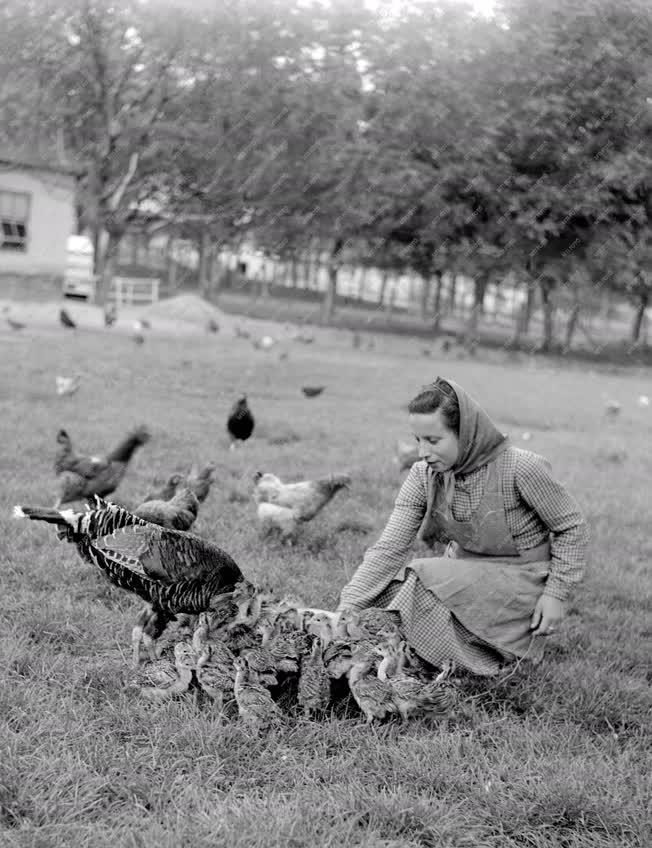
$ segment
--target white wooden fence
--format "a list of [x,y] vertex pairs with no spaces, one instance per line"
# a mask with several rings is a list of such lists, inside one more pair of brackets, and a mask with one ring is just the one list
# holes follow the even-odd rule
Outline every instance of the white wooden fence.
[[113,280],[109,295],[109,299],[115,302],[116,306],[139,304],[147,304],[154,303],[159,301],[160,286],[160,278],[138,278],[124,277],[116,276]]

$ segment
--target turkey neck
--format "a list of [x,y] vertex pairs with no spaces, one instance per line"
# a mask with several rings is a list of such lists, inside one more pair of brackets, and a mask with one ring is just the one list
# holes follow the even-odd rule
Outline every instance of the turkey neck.
[[355,662],[351,667],[348,674],[349,682],[350,684],[354,685],[365,677],[371,666],[371,660],[360,660],[362,661]]
[[381,681],[386,682],[392,675],[396,673],[397,667],[397,659],[390,654],[386,654],[380,663],[377,672],[377,676]]

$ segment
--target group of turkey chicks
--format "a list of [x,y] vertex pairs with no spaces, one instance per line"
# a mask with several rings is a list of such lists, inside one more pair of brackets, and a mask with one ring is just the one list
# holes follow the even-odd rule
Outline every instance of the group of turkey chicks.
[[443,682],[452,671],[452,663],[438,673],[411,650],[404,639],[397,614],[378,608],[333,612],[307,607],[299,599],[288,597],[275,601],[271,593],[245,580],[237,584],[225,607],[195,616],[177,615],[176,631],[168,634],[174,646],[171,651],[149,642],[151,662],[141,668],[137,681],[142,696],[160,702],[192,689],[201,690],[214,701],[220,714],[235,715],[262,730],[285,715],[302,710],[306,718],[324,715],[333,705],[333,682],[345,678],[351,695],[369,723],[396,714],[404,721],[414,716],[425,716],[439,721],[449,718],[454,706],[454,689]]

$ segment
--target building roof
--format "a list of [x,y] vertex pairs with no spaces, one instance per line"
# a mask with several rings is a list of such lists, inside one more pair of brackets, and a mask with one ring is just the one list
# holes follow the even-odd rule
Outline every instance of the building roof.
[[4,169],[8,166],[15,168],[34,170],[46,171],[71,175],[76,175],[80,173],[80,168],[69,163],[65,163],[57,162],[53,159],[48,161],[44,157],[28,155],[17,155],[0,147],[0,169]]

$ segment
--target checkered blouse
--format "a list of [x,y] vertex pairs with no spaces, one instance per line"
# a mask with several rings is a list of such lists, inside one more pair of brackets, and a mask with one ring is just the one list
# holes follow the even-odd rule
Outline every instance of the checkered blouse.
[[[532,452],[512,446],[506,449],[504,456],[502,485],[506,522],[518,551],[524,551],[551,539],[551,564],[544,594],[563,600],[567,599],[573,586],[582,580],[589,537],[588,527],[576,501],[552,475],[549,461]],[[360,608],[371,605],[405,563],[425,513],[427,492],[427,465],[423,460],[413,465],[398,494],[393,511],[379,540],[367,550],[362,563],[341,593],[339,609],[349,606]],[[456,476],[454,497],[451,506],[453,517],[459,521],[468,520],[480,503],[489,470],[486,465],[465,475]]]

